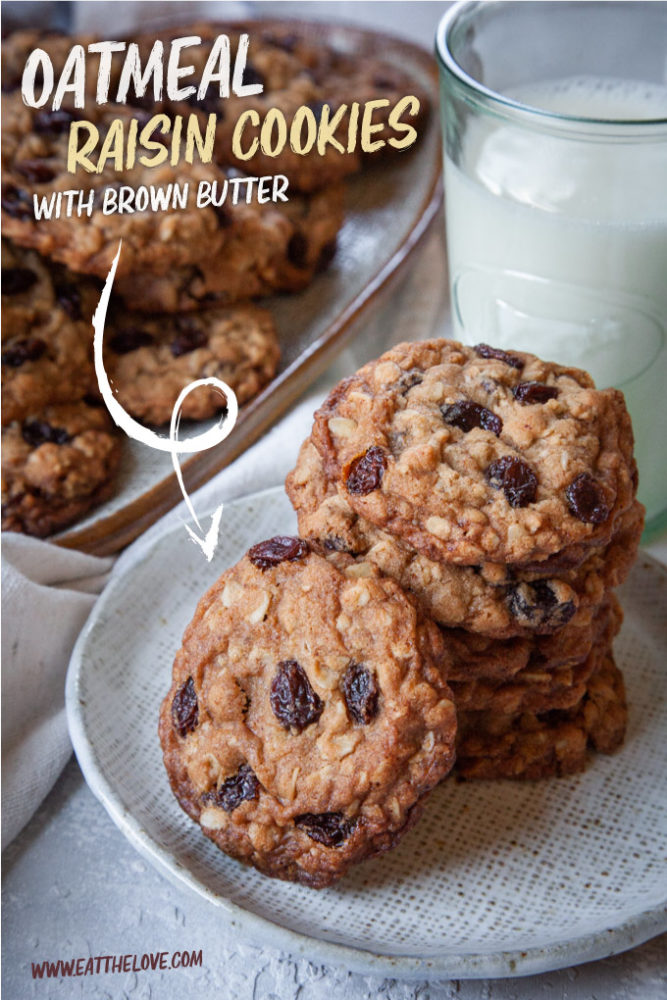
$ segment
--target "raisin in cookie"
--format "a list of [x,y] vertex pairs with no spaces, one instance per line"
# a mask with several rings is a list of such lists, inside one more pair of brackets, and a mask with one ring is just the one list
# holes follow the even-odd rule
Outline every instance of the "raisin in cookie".
[[[110,312],[105,330],[106,366],[114,392],[124,409],[139,419],[158,426],[168,422],[180,392],[194,380],[215,376],[226,382],[234,391],[240,405],[252,398],[268,383],[275,373],[280,355],[275,327],[270,312],[251,305],[204,310],[186,315],[137,315],[117,305]],[[226,400],[214,386],[201,386],[185,397],[181,413],[184,418],[200,420],[211,416],[225,407]]]
[[456,767],[458,775],[465,779],[536,779],[573,774],[582,771],[586,765],[588,748],[607,754],[614,753],[623,743],[627,721],[627,709],[622,675],[609,652],[598,670],[589,679],[585,694],[579,704],[568,710],[557,710],[540,714],[525,712],[519,715],[503,715],[493,712],[461,712],[459,742]]
[[160,712],[160,736],[171,786],[182,807],[222,850],[270,875],[316,887],[328,885],[345,872],[351,864],[391,847],[415,818],[426,795],[451,769],[457,720],[450,691],[438,666],[440,635],[392,580],[349,578],[314,553],[302,539],[279,537],[255,545],[239,563],[224,573],[200,601],[174,664],[172,685]]
[[47,405],[80,399],[95,387],[95,378],[92,361],[92,333],[91,320],[98,296],[97,289],[90,283],[72,281],[63,268],[53,266],[34,252],[27,251],[3,241],[2,249],[2,425],[18,420]]
[[50,405],[20,421],[14,421],[2,429],[2,529],[44,537],[68,525],[110,494],[113,484],[112,479],[120,458],[120,441],[105,408],[92,398],[68,404]]
[[320,553],[347,552],[360,561],[369,562],[416,595],[427,615],[448,628],[461,628],[497,639],[555,633],[567,625],[588,627],[608,588],[618,586],[625,578],[635,558],[643,526],[643,506],[635,501],[628,511],[617,518],[616,531],[608,546],[590,549],[587,558],[578,568],[549,572],[550,564],[539,564],[540,568],[517,569],[486,561],[470,567],[432,559],[358,514],[349,504],[346,489],[327,478],[322,458],[309,438],[300,450],[296,466],[286,479],[286,491],[298,514],[299,531]]
[[618,518],[632,506],[637,482],[631,423],[622,394],[616,389],[596,390],[586,372],[541,361],[533,355],[500,351],[481,344],[474,349],[446,339],[399,345],[337,386],[316,414],[312,439],[322,458],[327,478],[341,486],[351,507],[368,520],[403,540],[432,559],[468,565],[486,561],[521,565],[545,559],[572,546],[583,549],[608,542],[616,530]]

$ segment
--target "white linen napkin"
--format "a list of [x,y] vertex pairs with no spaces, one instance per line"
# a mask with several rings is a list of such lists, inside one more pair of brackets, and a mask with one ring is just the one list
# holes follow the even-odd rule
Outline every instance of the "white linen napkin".
[[[2,639],[2,847],[10,842],[32,815],[54,783],[71,753],[64,708],[65,675],[73,645],[107,579],[112,565],[114,574],[122,572],[127,559],[176,521],[190,519],[183,502],[154,525],[117,560],[101,559],[61,548],[47,542],[3,532],[2,604],[5,624]],[[354,341],[291,411],[248,451],[199,490],[192,498],[198,516],[230,499],[280,484],[295,462],[300,444],[310,431],[314,411],[331,387],[366,361],[401,340],[425,338],[433,334],[443,314],[446,290],[446,266],[444,254],[444,227],[439,226],[415,256],[412,269],[373,319],[365,321]]]
[[113,565],[113,558],[101,559],[58,547],[33,538],[7,532],[3,536],[2,604],[3,608],[2,657],[2,848],[18,833],[51,788],[71,753],[65,718],[64,687],[66,670],[73,645]]

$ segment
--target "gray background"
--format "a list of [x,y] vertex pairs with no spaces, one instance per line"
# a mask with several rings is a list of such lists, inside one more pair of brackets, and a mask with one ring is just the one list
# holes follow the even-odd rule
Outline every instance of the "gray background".
[[[572,969],[513,980],[408,983],[353,974],[342,968],[325,968],[240,940],[219,924],[218,913],[209,903],[170,885],[140,857],[115,827],[85,784],[75,760],[71,761],[56,787],[24,831],[4,853],[2,965],[4,1000],[79,1000],[184,1000],[187,996],[205,1000],[459,1000],[660,1000],[667,995],[667,935],[625,954]],[[201,970],[104,974],[80,979],[40,980],[31,979],[31,962],[92,955],[201,949],[204,956]]]

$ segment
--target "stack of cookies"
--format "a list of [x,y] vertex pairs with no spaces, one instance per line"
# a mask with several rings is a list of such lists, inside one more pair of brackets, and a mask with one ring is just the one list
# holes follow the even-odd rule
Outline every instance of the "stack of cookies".
[[[263,85],[260,95],[218,98],[213,83],[203,100],[176,101],[129,94],[127,104],[96,103],[97,56],[87,53],[86,107],[30,108],[22,101],[21,80],[27,58],[36,47],[48,52],[57,79],[75,42],[85,47],[96,39],[22,31],[3,41],[2,221],[8,242],[3,251],[3,340],[3,391],[14,401],[3,412],[3,528],[44,535],[64,527],[109,493],[119,447],[103,410],[82,410],[81,400],[92,392],[90,319],[122,238],[122,246],[105,333],[105,366],[121,405],[137,420],[157,426],[168,424],[179,392],[194,379],[218,376],[234,390],[241,405],[257,394],[275,375],[279,361],[278,339],[271,314],[250,301],[269,294],[298,292],[332,261],[343,217],[344,179],[365,165],[359,149],[341,153],[333,146],[300,157],[288,144],[278,156],[270,156],[259,146],[252,158],[237,162],[232,151],[232,130],[242,111],[251,109],[263,119],[270,108],[280,109],[289,125],[298,108],[308,107],[315,117],[347,105],[339,130],[343,141],[351,104],[379,98],[387,105],[374,116],[381,137],[389,109],[405,94],[420,95],[420,119],[427,111],[427,99],[405,74],[371,56],[357,59],[336,51],[307,30],[271,23],[240,26],[201,23],[133,37],[144,63],[157,40],[165,46],[187,35],[202,39],[187,51],[197,84],[220,33],[229,36],[233,58],[243,31],[251,37],[243,82]],[[216,114],[214,161],[188,163],[172,155],[160,166],[128,165],[124,157],[115,157],[98,172],[66,171],[70,124],[82,118],[97,127],[100,147],[112,128],[142,126],[158,112],[170,122],[196,114],[203,135],[211,114]],[[201,388],[187,397],[181,415],[198,421],[215,415],[227,402],[216,390]],[[164,200],[159,211],[151,204],[122,212],[104,212],[104,197],[123,195],[128,205],[139,191],[162,189]],[[82,192],[71,211],[52,218],[34,218],[33,198],[51,201],[71,189]],[[286,200],[271,201],[257,183],[258,176],[280,174],[290,180]],[[117,54],[112,60],[108,94],[115,95],[124,56]],[[198,207],[195,195],[202,181],[216,194],[215,202]],[[185,206],[163,193],[189,188]],[[76,413],[44,409],[61,403],[79,404]],[[77,205],[93,197],[93,209],[77,215]],[[171,136],[158,132],[152,136],[167,145]],[[97,433],[95,448],[82,434]]]
[[612,589],[623,581],[635,557],[643,525],[643,508],[635,499],[637,480],[631,425],[621,392],[596,389],[586,372],[541,361],[532,355],[439,340],[400,345],[338,385],[316,414],[312,435],[304,444],[285,486],[298,515],[300,534],[328,560],[354,560],[356,575],[389,575],[417,599],[423,612],[439,625],[447,653],[442,663],[458,709],[457,773],[466,778],[534,778],[572,773],[584,768],[588,746],[609,753],[621,744],[626,723],[623,683],[610,649],[623,617]]
[[642,529],[643,509],[635,499],[637,481],[630,421],[620,392],[596,390],[586,372],[540,361],[532,355],[436,340],[399,346],[336,386],[320,410],[285,487],[298,515],[300,537],[278,536],[257,544],[201,598],[174,663],[171,687],[162,704],[159,730],[168,777],[181,807],[222,850],[266,874],[315,887],[328,886],[357,862],[392,847],[418,818],[432,789],[456,766],[462,778],[537,778],[575,773],[584,767],[589,747],[610,754],[623,740],[626,718],[623,680],[610,649],[623,617],[612,590],[628,574]]

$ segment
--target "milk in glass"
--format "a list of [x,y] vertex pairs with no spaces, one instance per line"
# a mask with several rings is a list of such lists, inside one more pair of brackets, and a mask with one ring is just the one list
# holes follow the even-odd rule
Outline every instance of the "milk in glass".
[[[446,157],[447,219],[455,332],[464,342],[487,340],[495,346],[529,351],[551,360],[588,369],[599,387],[617,386],[625,393],[637,439],[640,491],[649,519],[662,509],[667,488],[667,140],[634,136],[631,142],[592,136],[585,122],[560,122],[558,136],[546,128],[525,130],[497,119],[494,123],[472,121],[466,144],[466,162],[458,166]],[[613,121],[667,118],[667,86],[581,77],[535,84],[507,95],[522,103],[551,113]]]

